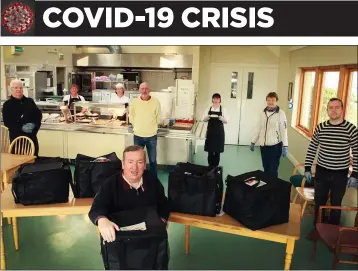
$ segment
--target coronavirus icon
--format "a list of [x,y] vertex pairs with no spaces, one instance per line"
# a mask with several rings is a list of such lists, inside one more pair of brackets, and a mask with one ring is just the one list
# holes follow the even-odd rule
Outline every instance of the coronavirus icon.
[[33,23],[34,19],[34,14],[28,5],[26,5],[20,2],[11,3],[8,7],[4,9],[1,15],[2,19],[2,25],[12,34],[23,34],[28,31],[31,27]]

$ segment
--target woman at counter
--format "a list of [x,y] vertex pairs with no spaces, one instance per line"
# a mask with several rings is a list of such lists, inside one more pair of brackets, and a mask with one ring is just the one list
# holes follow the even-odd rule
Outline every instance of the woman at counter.
[[208,122],[204,151],[208,152],[208,161],[209,167],[218,167],[220,160],[220,154],[224,151],[225,137],[224,124],[227,124],[228,120],[228,116],[226,111],[221,105],[221,97],[219,93],[215,93],[212,97],[212,106],[208,110],[204,112],[203,121]]
[[111,97],[111,103],[129,104],[129,99],[128,97],[124,95],[125,91],[125,89],[124,84],[120,83],[118,83],[115,90],[116,94],[112,94]]
[[72,104],[72,103],[81,101],[85,101],[84,97],[78,94],[78,86],[74,84],[71,87],[70,94],[64,96],[63,101],[69,107],[69,109]]
[[9,130],[10,141],[12,142],[14,139],[20,136],[25,136],[31,139],[35,146],[35,151],[34,155],[38,157],[39,147],[37,136],[38,130],[40,129],[42,117],[42,113],[41,112],[33,100],[23,95],[23,83],[19,79],[15,79],[10,82],[11,93],[11,97],[4,104],[2,110],[4,124]]
[[[74,111],[71,109],[71,105],[76,102],[85,101],[85,98],[82,96],[78,94],[78,91],[79,87],[75,84],[74,83],[71,87],[69,95],[65,95],[63,99],[63,101],[68,107],[71,111],[72,115]],[[84,108],[82,108],[81,113],[83,113],[87,110]]]

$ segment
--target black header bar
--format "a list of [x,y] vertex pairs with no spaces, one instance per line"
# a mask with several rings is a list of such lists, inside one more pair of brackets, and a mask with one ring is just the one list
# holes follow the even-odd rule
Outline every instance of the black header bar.
[[[234,37],[247,36],[257,36],[261,37],[278,36],[358,36],[358,1],[331,1],[327,2],[317,1],[249,1],[219,1],[175,1],[171,2],[161,1],[42,1],[21,0],[21,6],[11,6],[12,0],[2,0],[2,36],[93,36],[142,36],[146,37],[155,36],[230,36]],[[13,15],[17,13],[21,15],[15,19]]]

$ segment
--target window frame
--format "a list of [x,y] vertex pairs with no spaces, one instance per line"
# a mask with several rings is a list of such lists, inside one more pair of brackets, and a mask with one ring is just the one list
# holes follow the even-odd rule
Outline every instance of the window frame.
[[[296,124],[296,129],[303,133],[310,138],[311,138],[318,123],[319,115],[319,111],[322,92],[322,88],[324,72],[335,71],[339,71],[339,80],[337,93],[337,97],[343,101],[344,105],[343,114],[343,118],[345,118],[347,113],[347,104],[349,97],[349,88],[351,73],[358,70],[357,64],[349,64],[345,65],[324,66],[316,67],[301,67],[300,81],[298,102],[298,106]],[[302,105],[304,85],[304,78],[306,72],[315,72],[315,79],[313,91],[313,100],[312,109],[311,113],[313,116],[310,121],[310,128],[308,129],[301,124],[302,109]]]
[[345,89],[345,92],[342,93],[342,100],[344,104],[345,109],[344,107],[343,117],[345,120],[347,114],[349,97],[350,93],[349,92],[349,87],[350,83],[351,73],[356,72],[358,72],[358,68],[357,66],[354,68],[352,67],[345,69],[344,80],[342,83],[343,85],[343,89]]

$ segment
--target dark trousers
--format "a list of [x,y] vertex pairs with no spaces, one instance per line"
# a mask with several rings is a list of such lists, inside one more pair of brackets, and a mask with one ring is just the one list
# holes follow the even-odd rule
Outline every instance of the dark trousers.
[[272,146],[260,146],[262,162],[264,170],[264,172],[275,177],[278,177],[278,170],[282,153],[282,151],[283,143],[281,142],[277,144]]
[[134,135],[134,144],[142,147],[146,147],[148,154],[150,169],[150,171],[155,175],[153,176],[157,177],[157,135],[150,137],[141,137]]
[[[348,170],[336,171],[332,170],[328,170],[319,166],[317,166],[314,185],[315,189],[315,217],[314,224],[316,224],[318,217],[319,207],[326,204],[330,192],[330,206],[340,206],[345,193],[348,180]],[[340,218],[341,214],[340,210],[330,210],[330,217],[328,223],[338,225],[340,224]],[[322,215],[322,219],[324,219],[325,215],[324,209]]]
[[209,167],[217,167],[219,165],[220,159],[220,153],[216,152],[208,152],[208,161]]

